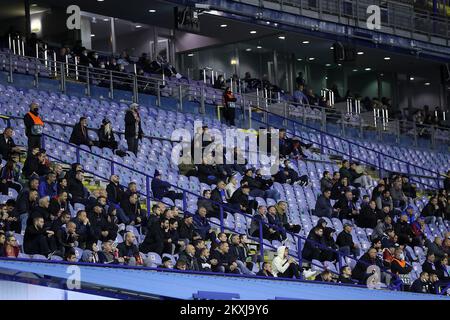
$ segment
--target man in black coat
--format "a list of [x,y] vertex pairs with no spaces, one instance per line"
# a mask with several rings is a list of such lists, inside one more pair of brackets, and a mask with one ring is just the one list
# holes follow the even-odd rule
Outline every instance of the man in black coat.
[[120,206],[128,220],[129,225],[140,225],[141,223],[146,224],[146,219],[145,214],[142,214],[142,213],[140,205],[138,198],[138,196],[135,192],[127,197],[124,197],[121,202]]
[[[371,274],[367,273],[368,266],[376,266],[380,268],[380,271],[383,267],[383,261],[378,257],[376,248],[370,248],[358,261],[355,266],[352,272],[354,279],[358,280],[360,284],[365,284],[366,280]],[[381,275],[381,280],[383,283],[383,272]]]
[[50,228],[52,221],[51,215],[48,209],[50,201],[48,196],[39,199],[38,204],[31,212],[29,216],[27,221],[27,225],[31,225],[33,222],[35,218],[40,217],[44,219],[44,227],[49,228]]
[[28,154],[30,154],[33,148],[41,148],[41,140],[44,124],[42,120],[39,115],[39,106],[34,102],[30,104],[30,110],[23,118],[25,126],[25,133],[28,139]]
[[256,205],[257,205],[254,200],[249,200],[250,187],[247,185],[241,185],[241,187],[237,189],[229,200],[229,204],[230,202],[236,210],[239,210],[245,212],[250,215],[252,215],[252,210],[255,209]]
[[44,219],[41,217],[37,217],[33,219],[31,224],[27,226],[25,231],[23,247],[26,254],[37,254],[42,255],[47,257],[51,252],[55,251],[56,244],[52,248],[52,241],[54,245],[54,241],[51,240],[54,236],[54,232],[44,228]]
[[420,272],[420,277],[413,282],[410,288],[411,293],[412,292],[419,293],[430,293],[429,273],[425,271]]
[[435,263],[435,256],[433,252],[428,252],[427,255],[426,260],[422,265],[422,270],[428,273],[436,273],[436,268],[437,270]]
[[169,226],[169,220],[165,218],[160,219],[160,224],[154,224],[147,234],[144,240],[139,247],[140,251],[144,253],[153,252],[157,253],[161,256],[164,250],[164,240],[165,236],[164,234],[165,230],[168,230]]
[[369,203],[369,205],[362,208],[360,213],[357,217],[356,220],[356,224],[361,228],[369,228],[373,229],[377,226],[378,220],[382,218],[382,214],[379,211],[376,206],[376,202],[372,199]]
[[328,252],[322,247],[326,247],[325,240],[323,236],[323,228],[316,226],[310,233],[307,238],[308,239],[305,243],[302,253],[303,258],[310,261],[314,260],[325,261],[325,259],[328,255]]
[[227,242],[221,242],[219,246],[214,250],[212,251],[211,255],[211,259],[217,260],[217,264],[211,269],[215,272],[230,273],[240,274],[238,266],[234,259],[229,255],[229,246]]
[[339,247],[339,251],[347,255],[351,253],[356,257],[354,258],[358,258],[360,251],[359,247],[353,242],[352,233],[351,235],[352,230],[352,226],[349,224],[345,224],[344,227],[343,231],[338,235],[336,239],[336,243]]
[[38,197],[38,190],[22,190],[18,197],[16,202],[16,206],[12,215],[17,219],[17,223],[13,224],[16,232],[19,233],[25,230],[29,216],[34,209],[37,205]]
[[335,203],[334,208],[338,210],[339,214],[339,219],[345,219],[350,220],[357,217],[359,213],[353,200],[353,195],[352,191],[346,191],[344,197],[342,197]]
[[73,206],[75,203],[79,203],[87,206],[88,202],[88,196],[89,194],[87,190],[84,186],[83,184],[84,176],[84,172],[80,170],[78,170],[75,175],[75,177],[68,180],[68,190],[72,197],[71,202]]
[[138,104],[132,103],[129,108],[126,112],[125,117],[125,137],[127,141],[128,151],[133,152],[136,156],[138,151],[138,146],[139,140],[141,140],[143,136],[143,132],[142,128],[141,119],[138,108]]
[[226,193],[225,189],[226,185],[224,181],[221,180],[217,182],[216,188],[215,188],[211,191],[210,202],[212,206],[213,210],[213,211],[209,212],[208,210],[209,217],[214,217],[220,219],[220,208],[221,204],[224,208],[223,213],[223,218],[226,219],[228,214],[225,208],[225,206],[229,206],[227,203],[226,197]]
[[0,154],[3,160],[8,160],[12,154],[16,152],[20,152],[20,147],[17,147],[12,137],[13,137],[13,130],[11,127],[7,127],[0,136]]
[[337,217],[337,209],[334,209],[332,205],[330,200],[331,194],[331,190],[329,189],[325,189],[322,195],[320,195],[317,199],[314,212],[314,215],[320,217],[329,217],[327,218]]
[[79,146],[80,145],[92,146],[94,144],[91,140],[88,134],[87,122],[87,118],[83,117],[81,117],[78,123],[74,126],[69,142]]
[[180,260],[184,260],[186,262],[187,266],[187,270],[196,271],[200,271],[200,266],[199,268],[198,262],[195,256],[195,252],[196,252],[195,248],[193,245],[189,244],[184,251],[180,253],[179,258]]

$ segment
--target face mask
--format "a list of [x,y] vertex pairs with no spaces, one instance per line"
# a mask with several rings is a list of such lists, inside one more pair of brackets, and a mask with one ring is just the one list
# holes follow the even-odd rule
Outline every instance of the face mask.
[[400,255],[400,259],[403,260],[405,259],[405,257],[403,253]]
[[39,109],[38,108],[34,108],[36,109],[33,109],[32,113],[36,115],[40,114],[39,113]]

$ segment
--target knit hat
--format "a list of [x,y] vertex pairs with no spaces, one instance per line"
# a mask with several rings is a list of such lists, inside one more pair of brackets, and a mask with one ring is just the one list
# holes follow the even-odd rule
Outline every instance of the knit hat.
[[155,178],[157,176],[161,176],[161,172],[160,174],[159,170],[155,169],[154,174]]
[[162,258],[162,262],[163,264],[168,261],[172,261],[170,260],[172,259],[166,256]]

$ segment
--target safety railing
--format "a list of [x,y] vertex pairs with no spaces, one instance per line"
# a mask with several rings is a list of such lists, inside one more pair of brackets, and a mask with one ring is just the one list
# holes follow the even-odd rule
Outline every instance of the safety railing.
[[[83,85],[85,94],[90,97],[93,89],[99,87],[108,89],[108,98],[114,99],[117,91],[130,92],[128,101],[139,102],[140,94],[156,95],[156,105],[161,107],[161,98],[166,95],[177,100],[177,111],[183,111],[183,106],[186,101],[194,101],[199,103],[199,113],[205,113],[207,101],[221,104],[222,99],[221,94],[207,84],[201,82],[197,85],[175,82],[163,74],[159,77],[149,77],[136,74],[136,66],[133,73],[129,73],[85,66],[77,63],[78,58],[74,58],[75,63],[70,63],[66,55],[66,62],[56,61],[56,56],[51,54],[43,58],[34,58],[6,53],[2,54],[7,58],[0,61],[0,69],[8,71],[8,82],[13,82],[15,72],[22,72],[34,76],[34,86],[39,87],[40,78],[51,78],[60,80],[60,88],[63,93],[67,92],[67,81]],[[404,137],[411,137],[416,147],[419,140],[428,140],[431,148],[435,147],[441,141],[448,143],[450,139],[450,130],[446,127],[423,124],[402,120],[397,120],[379,112],[373,116],[361,113],[360,101],[356,99],[347,99],[347,108],[325,107],[317,105],[307,105],[287,100],[279,94],[265,90],[258,90],[252,93],[243,93],[242,88],[243,79],[235,83],[234,89],[237,100],[237,104],[243,111],[250,105],[277,113],[287,118],[295,118],[304,122],[319,122],[322,130],[326,131],[328,125],[338,125],[341,135],[349,137],[355,134],[352,128],[358,128],[358,137],[363,137],[365,132],[376,131],[378,141],[383,142],[386,135],[394,135],[397,143]],[[248,120],[251,128],[251,119],[247,119],[247,115],[244,111],[242,115],[244,123]],[[436,115],[445,119],[449,117],[448,112]]]
[[[264,257],[264,246],[276,251],[276,248],[271,244],[264,243],[263,232],[263,225],[278,231],[290,234],[292,238],[296,240],[297,244],[297,254],[289,254],[298,259],[298,262],[301,267],[303,261],[302,254],[302,244],[307,242],[321,249],[333,252],[338,258],[339,270],[341,270],[343,263],[343,259],[350,259],[357,260],[353,256],[345,254],[337,250],[332,249],[321,244],[294,233],[288,232],[282,227],[265,222],[237,209],[224,204],[213,201],[191,191],[169,183],[170,187],[182,194],[183,212],[188,212],[187,202],[188,203],[187,195],[200,199],[207,200],[219,208],[220,214],[220,231],[229,230],[236,233],[236,230],[226,227],[224,220],[224,212],[230,212],[242,215],[245,219],[249,218],[251,221],[256,220],[259,226],[259,236],[260,254]],[[96,158],[110,162],[111,174],[114,174],[116,166],[145,177],[145,193],[147,204],[147,214],[150,214],[150,202],[153,197],[151,190],[151,180],[155,176],[142,172],[131,167],[108,158],[99,155],[89,150],[85,149],[49,135],[43,134],[43,146],[45,142],[52,141],[72,147],[76,149],[76,161],[81,164],[81,154],[84,153]],[[49,156],[56,161],[63,162],[63,160],[52,155],[51,150],[48,150]],[[88,173],[105,180],[109,178],[101,176],[96,172],[91,171]],[[382,271],[390,274],[395,277],[389,270],[383,269]],[[249,239],[255,239],[250,234]],[[322,268],[324,266],[316,265],[317,267]]]
[[[438,172],[410,163],[406,161],[375,150],[367,147],[359,143],[325,132],[313,127],[295,120],[291,118],[287,118],[264,109],[250,106],[248,111],[251,113],[251,109],[255,109],[266,115],[263,120],[259,120],[250,115],[251,121],[256,121],[264,125],[272,125],[269,117],[278,118],[287,128],[291,128],[293,136],[317,144],[322,150],[326,149],[331,150],[336,153],[341,154],[349,158],[350,161],[355,160],[374,167],[380,171],[380,177],[382,170],[389,171],[391,170],[386,170],[382,162],[387,160],[402,164],[406,167],[406,173],[410,176],[416,175],[412,171],[417,169],[425,173],[430,174],[430,178],[435,179],[438,187],[441,184],[442,174]],[[299,136],[295,133],[302,128],[303,128],[313,132],[319,133],[320,137],[320,141],[314,141],[311,139]],[[326,145],[324,140],[326,136],[336,139],[347,146],[346,150],[340,150]],[[363,150],[374,157],[369,156],[367,160],[358,157],[354,155],[352,150],[358,150],[356,149]],[[432,189],[434,187],[415,179],[411,179]],[[370,157],[376,159],[375,161],[370,161]]]
[[[411,5],[404,4],[393,1],[371,0],[359,0],[355,1],[347,0],[266,0],[272,2],[280,4],[280,7],[287,6],[291,6],[299,8],[301,14],[306,10],[317,12],[321,19],[327,19],[326,15],[333,15],[342,18],[349,18],[366,23],[368,15],[367,8],[371,5],[376,5],[380,8],[381,14],[381,22],[383,27],[402,30],[412,33],[417,33],[449,39],[450,35],[450,25],[448,17],[439,15],[432,12],[420,9]],[[261,5],[264,1],[260,1]]]

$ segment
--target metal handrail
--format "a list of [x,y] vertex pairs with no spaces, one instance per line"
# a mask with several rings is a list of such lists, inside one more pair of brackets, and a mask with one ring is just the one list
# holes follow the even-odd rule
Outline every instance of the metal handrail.
[[[297,243],[298,247],[297,254],[300,264],[302,260],[301,253],[301,241],[309,242],[325,250],[331,251],[337,254],[339,266],[342,266],[342,258],[349,258],[358,261],[359,260],[350,255],[346,255],[339,251],[326,247],[321,244],[294,233],[292,233],[276,225],[273,225],[259,220],[260,231],[259,234],[261,256],[264,256],[264,246],[268,246],[270,248],[277,249],[272,245],[264,244],[262,229],[263,224],[276,230],[282,231],[292,236],[292,238],[297,239]],[[77,163],[80,163],[80,150],[93,156],[111,162],[111,173],[113,174],[115,165],[122,167],[128,170],[145,176],[146,180],[146,188],[147,202],[150,198],[150,178],[154,179],[154,176],[140,171],[126,165],[105,157],[99,155],[75,145],[44,133],[43,138],[44,144],[46,138],[52,139],[60,143],[76,148]],[[225,230],[223,214],[224,216],[224,210],[228,210],[234,212],[252,220],[256,219],[255,217],[236,209],[220,203],[205,198],[201,195],[195,194],[195,193],[172,184],[168,182],[171,187],[183,193],[183,211],[187,213],[187,202],[186,195],[189,194],[201,199],[209,200],[212,203],[220,207],[220,223],[221,231]],[[393,274],[386,269],[383,269],[383,272]],[[55,160],[62,161],[62,160],[52,156]],[[97,176],[99,175],[95,173],[91,173]],[[149,205],[146,209],[149,210]],[[100,178],[104,179],[106,178],[102,177]]]

